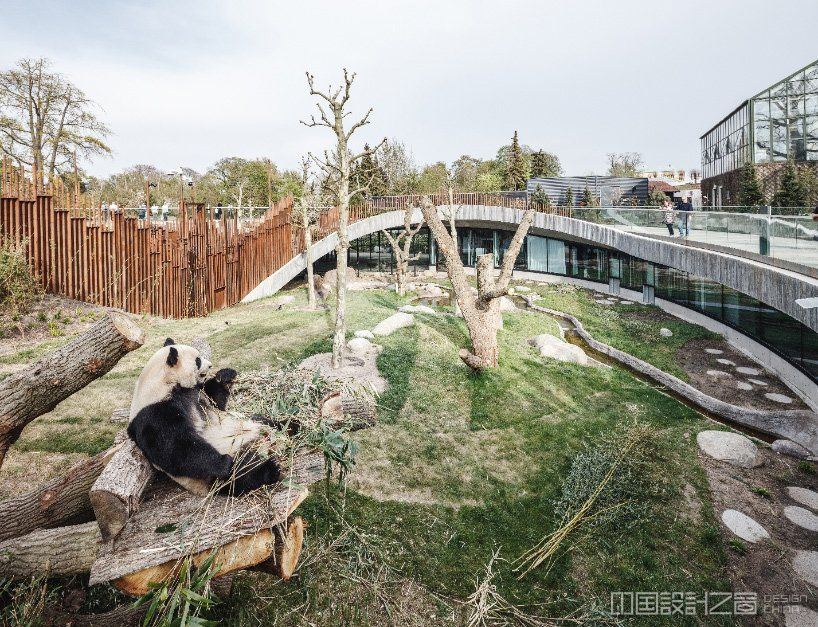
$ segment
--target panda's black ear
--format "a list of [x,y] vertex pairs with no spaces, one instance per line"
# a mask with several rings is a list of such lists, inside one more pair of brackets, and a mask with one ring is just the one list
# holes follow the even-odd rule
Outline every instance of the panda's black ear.
[[171,338],[166,338],[165,342],[164,342],[163,346],[167,346],[174,345],[175,343],[175,341]]
[[178,350],[172,345],[169,350],[167,360],[167,364],[172,367],[176,365],[178,361]]

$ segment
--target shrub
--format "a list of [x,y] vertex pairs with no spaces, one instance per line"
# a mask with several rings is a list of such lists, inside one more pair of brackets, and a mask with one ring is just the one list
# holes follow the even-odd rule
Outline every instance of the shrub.
[[42,290],[37,279],[32,273],[26,260],[25,251],[26,242],[7,241],[0,245],[0,314],[6,314],[16,321],[20,321],[22,316],[29,312],[35,301],[41,296]]

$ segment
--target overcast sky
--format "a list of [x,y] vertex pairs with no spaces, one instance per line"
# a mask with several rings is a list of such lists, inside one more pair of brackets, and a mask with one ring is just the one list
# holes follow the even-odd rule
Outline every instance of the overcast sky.
[[518,129],[523,143],[557,153],[567,174],[605,173],[606,152],[640,151],[647,166],[699,167],[699,136],[744,99],[817,58],[818,3],[814,0],[562,1],[401,0],[176,2],[0,0],[0,67],[6,68],[22,56],[45,56],[99,104],[101,117],[112,129],[113,158],[96,160],[88,170],[105,175],[136,163],[152,163],[169,170],[181,164],[202,171],[221,156],[270,157],[283,168],[295,167],[301,154],[325,148],[331,139],[326,129],[308,129],[297,122],[313,111],[303,72],[309,68],[320,85],[337,84],[344,66],[359,73],[350,105],[357,115],[374,106],[372,124],[361,133],[360,142],[394,136],[409,145],[418,163],[455,159],[464,153],[488,159]]

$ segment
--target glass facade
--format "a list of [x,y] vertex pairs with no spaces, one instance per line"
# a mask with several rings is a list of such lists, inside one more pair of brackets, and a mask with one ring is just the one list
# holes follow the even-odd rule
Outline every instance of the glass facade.
[[788,160],[801,161],[818,161],[818,60],[814,63],[747,101],[702,137],[702,175],[704,179],[737,169],[749,161],[756,163],[783,162]]
[[[515,264],[515,269],[572,277],[607,284],[610,278],[619,279],[621,287],[641,291],[646,285],[657,297],[685,306],[731,326],[777,353],[818,382],[818,334],[799,322],[749,296],[710,280],[675,269],[654,264],[614,251],[594,246],[536,235],[528,235]],[[458,231],[458,245],[461,258],[465,265],[474,266],[477,256],[488,253],[494,254],[496,267],[500,264],[513,235],[511,231],[460,227]],[[349,253],[349,265],[360,270],[393,272],[394,262],[391,248],[383,233],[374,233],[353,241]],[[436,261],[428,228],[422,228],[415,237],[412,246],[413,259],[410,265],[410,273],[427,268]],[[316,264],[320,270],[332,259],[329,255]],[[443,266],[443,259],[437,259],[438,266]]]

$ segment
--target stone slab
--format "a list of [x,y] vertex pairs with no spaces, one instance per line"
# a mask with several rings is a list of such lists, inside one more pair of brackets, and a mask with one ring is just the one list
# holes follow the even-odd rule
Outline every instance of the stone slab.
[[748,367],[737,367],[736,370],[739,373],[751,376],[757,376],[762,374],[762,371],[756,368]]
[[770,400],[778,403],[785,404],[790,404],[794,401],[792,398],[786,395],[778,393],[766,393],[764,396]]
[[790,522],[810,531],[818,532],[818,516],[809,510],[798,506],[788,506],[784,508],[784,514]]
[[706,348],[705,350],[708,354],[715,355],[719,355],[723,354],[724,351],[720,349],[710,348]]
[[670,329],[662,327],[659,332],[662,337],[673,337],[673,333]]
[[770,538],[769,534],[763,526],[753,519],[740,511],[729,509],[723,512],[721,517],[723,522],[735,535],[744,540],[751,543],[755,543]]
[[794,500],[815,510],[818,511],[818,493],[814,491],[804,488],[791,486],[787,488],[788,495]]
[[377,336],[387,336],[399,329],[411,326],[414,324],[414,315],[402,312],[397,312],[379,323],[372,329],[372,333]]
[[793,569],[797,575],[812,586],[818,587],[818,552],[814,551],[797,550],[793,559]]
[[704,453],[717,460],[723,461],[739,467],[748,468],[759,466],[762,462],[759,455],[757,446],[747,437],[737,433],[726,431],[707,430],[700,432],[697,436],[697,444]]

